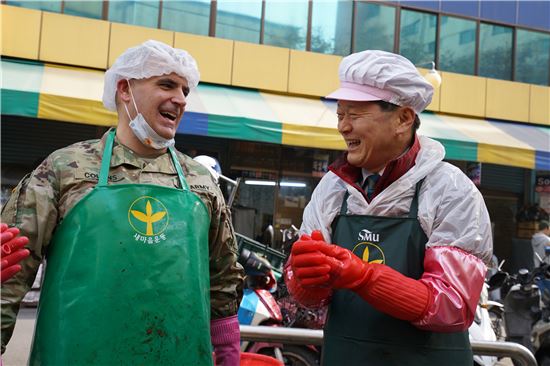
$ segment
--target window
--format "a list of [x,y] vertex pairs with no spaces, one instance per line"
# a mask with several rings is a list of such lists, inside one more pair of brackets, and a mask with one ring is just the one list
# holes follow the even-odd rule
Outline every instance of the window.
[[402,28],[402,33],[405,34],[414,34],[419,32],[420,20],[421,19],[418,19],[413,22],[409,24],[408,24]]
[[429,20],[429,26],[432,28],[436,28],[437,26],[437,17],[433,16],[435,17],[430,17]]
[[353,2],[345,0],[313,0],[311,34],[311,51],[322,53],[334,54],[346,56],[350,54],[351,40],[351,28],[352,20]]
[[195,1],[163,1],[162,6],[161,28],[180,32],[191,33],[201,35],[209,35],[210,9],[210,0]]
[[[393,52],[394,48],[395,30],[395,8],[376,4],[358,2],[356,5],[356,13],[354,48],[354,52],[370,49],[382,50],[386,51]],[[408,28],[403,32],[417,32],[419,25],[419,21],[416,21],[406,26]]]
[[434,41],[432,42],[431,42],[427,45],[427,49],[430,54],[435,54],[435,52],[436,42]]
[[53,0],[31,1],[22,0],[22,1],[7,0],[6,3],[8,5],[22,7],[26,8],[46,11],[55,12],[61,12],[61,0],[56,0],[58,1]]
[[64,6],[63,13],[71,15],[79,16],[98,19],[103,19],[103,1],[65,1]]
[[262,4],[261,0],[252,0],[244,2],[238,2],[230,0],[218,0],[217,5],[216,30],[216,37],[224,38],[253,43],[259,43],[261,22]]
[[511,28],[499,26],[494,26],[492,27],[491,28],[491,34],[494,36],[501,34],[505,34],[511,32]]
[[480,23],[480,41],[479,50],[478,73],[480,76],[500,79],[505,80],[511,80],[512,76],[512,48],[513,30],[509,27],[500,26],[484,23]]
[[401,22],[399,50],[400,54],[409,59],[414,65],[423,66],[435,60],[435,53],[433,46],[436,40],[436,27],[432,26],[437,22],[437,15],[403,9],[401,12]]
[[159,1],[109,1],[109,5],[108,20],[123,23],[137,25],[147,27],[156,28],[158,27],[159,7]]
[[442,16],[442,23],[440,31],[439,46],[439,67],[441,70],[472,75],[475,73],[475,55],[476,41],[475,37],[476,31],[476,21],[446,16]]
[[291,3],[284,1],[266,0],[265,5],[264,36],[263,43],[270,45],[295,49],[305,50],[306,46],[306,41],[308,17],[308,4],[307,0],[294,1]]
[[460,34],[460,38],[459,42],[461,45],[466,44],[473,42],[475,42],[475,30],[473,29],[468,29],[470,30],[461,31]]
[[515,76],[515,80],[517,81],[542,85],[549,85],[550,47],[550,34],[548,34],[518,29],[516,35]]

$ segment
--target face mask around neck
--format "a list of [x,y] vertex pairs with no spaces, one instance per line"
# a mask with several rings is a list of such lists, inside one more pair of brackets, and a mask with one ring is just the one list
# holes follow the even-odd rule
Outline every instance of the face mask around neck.
[[141,143],[148,147],[158,150],[164,149],[169,147],[174,146],[175,142],[173,138],[171,139],[166,139],[156,133],[150,126],[141,113],[139,113],[130,85],[130,83],[128,80],[128,85],[130,92],[131,97],[137,114],[135,118],[132,119],[125,103],[124,106],[130,120],[129,125],[135,136],[139,139]]

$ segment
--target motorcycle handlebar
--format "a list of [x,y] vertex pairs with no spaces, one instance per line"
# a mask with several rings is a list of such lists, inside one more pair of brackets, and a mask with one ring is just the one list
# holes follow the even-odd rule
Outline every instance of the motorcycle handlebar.
[[530,284],[535,284],[537,278],[550,279],[550,265],[544,263],[530,271],[526,269],[521,269],[515,274],[511,275],[508,273],[503,271],[499,271],[492,276],[489,280],[488,283],[491,291],[492,290],[503,287],[510,287],[515,284],[519,284],[522,286],[526,286]]

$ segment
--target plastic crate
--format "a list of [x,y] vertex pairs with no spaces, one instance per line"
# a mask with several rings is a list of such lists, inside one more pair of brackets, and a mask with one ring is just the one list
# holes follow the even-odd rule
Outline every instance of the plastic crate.
[[240,366],[284,366],[283,363],[274,358],[265,355],[257,354],[253,353],[243,352],[240,358]]
[[275,272],[282,273],[282,271],[286,257],[285,254],[272,248],[268,246],[243,235],[236,233],[236,237],[238,246],[239,254],[243,249],[247,249],[267,259],[270,263],[272,267]]

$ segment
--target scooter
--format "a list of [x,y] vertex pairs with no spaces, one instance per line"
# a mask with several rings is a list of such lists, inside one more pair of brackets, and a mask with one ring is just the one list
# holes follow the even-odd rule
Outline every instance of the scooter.
[[550,366],[550,266],[546,265],[544,260],[541,260],[542,265],[535,270],[540,273],[533,278],[541,294],[542,313],[540,320],[536,322],[533,328],[531,336],[534,348],[536,351],[535,355],[540,366]]
[[[276,294],[277,300],[280,306],[283,317],[283,326],[292,328],[323,329],[325,322],[328,308],[324,307],[317,309],[309,309],[301,306],[292,298],[288,292],[286,285],[280,278]],[[320,364],[321,354],[321,346],[307,345],[289,345],[284,348],[287,363],[293,365],[311,366]]]
[[504,306],[504,323],[506,334],[506,341],[515,342],[521,344],[533,352],[540,365],[550,365],[550,328],[548,324],[550,319],[550,296],[546,295],[541,302],[541,288],[550,278],[550,269],[548,265],[543,263],[540,267],[535,268],[531,273],[526,269],[521,269],[516,275],[510,275],[504,271],[496,274],[488,281],[491,288],[501,288]]
[[[470,341],[496,341],[497,338],[493,329],[491,319],[488,310],[488,285],[485,283],[483,287],[474,317],[474,321],[468,330]],[[484,356],[474,355],[474,365],[479,366],[490,366],[495,365],[498,360],[497,357],[489,356]]]
[[[502,303],[501,289],[499,288],[488,291],[488,299],[486,303],[489,316],[491,320],[491,324],[497,341],[506,341],[506,333],[504,323],[504,306]],[[502,267],[506,260],[502,260],[499,264],[497,258],[493,254],[492,265],[488,269],[486,276],[486,284],[492,276],[501,271]]]
[[550,366],[550,317],[548,313],[548,308],[544,307],[543,310],[543,314],[540,320],[536,322],[534,326],[532,331],[531,338],[533,343],[533,347],[536,351],[535,356],[538,362],[539,366]]
[[[239,261],[245,269],[246,275],[246,283],[243,298],[238,313],[239,323],[243,325],[286,326],[283,317],[280,306],[273,294],[277,289],[277,282],[269,262],[255,253],[243,248],[239,257]],[[314,366],[319,365],[319,354],[313,346],[291,345],[284,345],[280,343],[256,342],[242,341],[241,346],[241,352],[258,353],[273,357],[282,362],[287,366]]]
[[[239,262],[244,267],[246,275],[245,288],[243,292],[243,297],[238,312],[238,319],[240,324],[246,325],[280,326],[282,321],[282,315],[279,307],[271,292],[276,290],[276,280],[269,262],[250,251],[246,249],[242,249],[239,258]],[[284,362],[282,351],[282,344],[276,343],[256,342],[242,341],[241,346],[241,352],[258,353],[272,355],[279,361]]]

